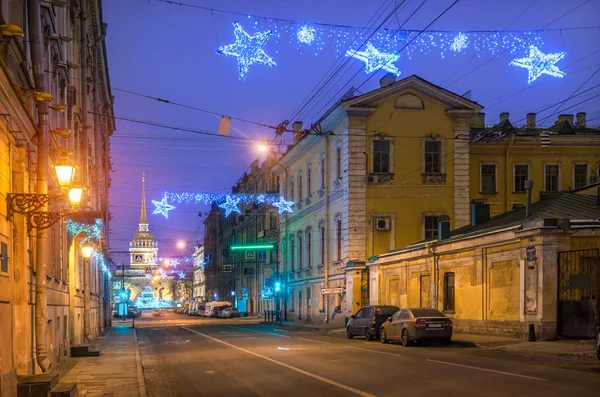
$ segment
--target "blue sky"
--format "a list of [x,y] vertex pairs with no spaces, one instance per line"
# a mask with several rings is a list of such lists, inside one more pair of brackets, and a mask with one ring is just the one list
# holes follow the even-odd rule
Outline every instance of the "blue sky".
[[[310,48],[299,48],[283,36],[279,41],[272,36],[263,48],[278,66],[251,65],[245,81],[239,80],[236,59],[214,52],[219,46],[234,43],[233,22],[239,21],[249,34],[255,34],[253,19],[229,14],[173,5],[155,0],[103,0],[104,18],[108,26],[107,47],[116,116],[210,132],[217,132],[219,116],[167,104],[121,91],[125,90],[270,125],[276,125],[292,116],[319,81],[339,59],[329,40],[317,54]],[[402,51],[396,64],[404,77],[414,74],[459,94],[471,91],[471,98],[485,107],[486,123],[496,122],[500,112],[511,112],[511,121],[521,120],[526,114],[567,98],[578,89],[583,91],[600,83],[600,29],[572,30],[568,28],[595,26],[600,19],[600,0],[579,0],[568,2],[557,0],[460,0],[429,29],[454,31],[564,29],[540,33],[545,44],[540,49],[545,53],[565,51],[567,55],[556,64],[567,74],[563,79],[543,76],[528,86],[527,70],[507,65],[513,58],[527,56],[525,51],[512,55],[508,52],[495,57],[468,49],[459,55],[447,54],[443,59],[435,52],[429,55],[416,54],[409,59]],[[208,208],[196,205],[181,205],[166,218],[151,214],[151,200],[159,200],[164,190],[215,193],[226,193],[258,155],[255,141],[220,138],[119,120],[112,141],[113,180],[111,190],[111,250],[125,250],[136,229],[139,218],[141,175],[145,171],[150,229],[159,242],[160,256],[179,255],[176,241],[201,242],[203,227],[198,213]],[[235,12],[293,20],[365,27],[374,15],[377,24],[401,1],[307,0],[301,2],[285,0],[252,1],[180,0],[185,3]],[[363,93],[374,89],[385,72],[379,71],[371,78],[361,70],[362,62],[352,59],[336,76],[328,87],[299,114],[305,125],[315,121],[324,109],[353,84]],[[454,0],[428,0],[403,27],[421,31]],[[591,97],[600,93],[597,88],[564,104],[564,108],[586,99],[591,99],[565,113],[587,112],[589,118],[600,116],[600,99]],[[273,132],[268,128],[233,120],[232,135],[255,138],[272,138]],[[385,26],[395,30],[424,0],[407,0]],[[599,118],[590,124],[600,124]]]

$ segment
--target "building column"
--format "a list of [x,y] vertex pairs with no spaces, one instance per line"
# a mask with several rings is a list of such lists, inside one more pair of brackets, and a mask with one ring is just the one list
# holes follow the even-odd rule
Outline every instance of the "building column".
[[453,158],[454,200],[454,213],[453,217],[451,216],[455,228],[464,226],[470,224],[470,179],[469,146],[470,142],[468,138],[469,132],[469,121],[470,115],[461,115],[454,115],[454,147]]

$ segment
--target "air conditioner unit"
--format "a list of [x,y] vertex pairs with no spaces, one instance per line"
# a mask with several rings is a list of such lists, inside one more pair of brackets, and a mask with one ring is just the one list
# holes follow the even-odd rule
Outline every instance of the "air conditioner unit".
[[389,231],[391,227],[390,220],[389,218],[377,218],[375,219],[376,225],[376,230],[379,231]]
[[379,182],[378,177],[378,175],[367,175],[366,178],[366,183],[369,184],[376,184]]

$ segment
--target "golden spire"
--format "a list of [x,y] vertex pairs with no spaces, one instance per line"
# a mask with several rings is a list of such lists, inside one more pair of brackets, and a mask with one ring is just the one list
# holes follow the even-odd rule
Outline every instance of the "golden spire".
[[141,213],[140,224],[147,224],[146,210],[145,191],[145,173],[143,173],[142,176],[142,196],[141,209]]

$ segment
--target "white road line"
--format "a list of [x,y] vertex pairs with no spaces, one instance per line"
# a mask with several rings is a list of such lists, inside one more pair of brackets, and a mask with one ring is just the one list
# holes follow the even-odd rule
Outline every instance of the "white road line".
[[400,354],[388,352],[381,351],[368,349],[365,349],[352,346],[344,346],[347,348],[354,349],[358,350],[365,351],[369,352],[382,354],[389,355],[406,358],[406,356]]
[[183,326],[181,328],[185,329],[191,332],[212,340],[243,352],[263,359],[286,368],[331,385],[364,397],[376,397],[373,395],[362,391],[346,385],[303,370],[288,364],[254,352],[226,342]]
[[285,335],[260,331],[240,327],[232,326],[231,327],[242,330],[252,332],[258,333],[271,335],[280,337],[289,338],[289,336]]
[[483,368],[465,365],[447,362],[429,359],[424,360],[426,361],[453,366],[461,367],[471,369],[500,374],[505,375],[524,378],[534,380],[542,381],[546,381],[547,379],[530,376],[512,373]]
[[298,339],[306,341],[314,342],[324,344],[331,344],[330,342],[326,342],[312,339],[304,338],[296,338]]

